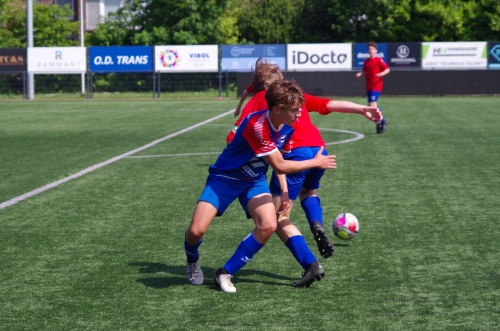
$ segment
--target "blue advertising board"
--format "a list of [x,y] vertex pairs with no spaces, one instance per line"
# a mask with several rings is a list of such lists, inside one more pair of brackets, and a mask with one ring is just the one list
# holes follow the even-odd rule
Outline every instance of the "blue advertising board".
[[[353,69],[362,69],[365,59],[369,58],[368,47],[368,43],[356,43],[352,45],[354,45],[353,64]],[[388,52],[387,47],[387,43],[377,43],[378,51],[377,56],[383,59],[387,64],[387,56]]]
[[153,47],[149,46],[112,46],[108,47],[102,46],[93,46],[89,48],[89,57],[90,65],[89,67],[91,72],[152,72],[154,59],[153,54]]
[[221,71],[252,71],[257,60],[260,57],[264,58],[270,62],[279,66],[281,70],[286,70],[286,44],[261,44],[257,45],[221,45]]

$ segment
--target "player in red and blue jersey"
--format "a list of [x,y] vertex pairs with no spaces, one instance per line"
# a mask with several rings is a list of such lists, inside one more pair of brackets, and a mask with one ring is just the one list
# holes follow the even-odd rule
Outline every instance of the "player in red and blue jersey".
[[[322,115],[326,115],[335,112],[352,113],[361,114],[371,121],[380,122],[383,117],[377,107],[360,105],[353,102],[332,100],[327,98],[318,97],[304,93],[304,103],[301,108],[301,116],[294,124],[294,133],[292,137],[282,149],[284,159],[291,160],[304,160],[311,159],[321,149],[326,147],[319,130],[311,121],[309,111],[317,112]],[[287,174],[286,178],[292,207],[295,200],[299,198],[312,232],[317,243],[321,255],[325,258],[332,256],[334,250],[333,243],[327,235],[324,229],[321,203],[317,190],[320,186],[320,181],[324,173],[323,169],[308,169],[297,173]],[[264,90],[254,96],[245,106],[241,115],[235,124],[235,128],[230,132],[226,139],[229,142],[238,130],[239,123],[249,114],[267,107]],[[289,248],[293,245],[287,242],[297,236],[302,236],[295,226],[290,226],[290,208],[286,212],[279,216],[277,234]],[[278,202],[279,200],[280,185],[277,175],[273,173],[270,183],[271,191]],[[307,272],[307,265],[299,261],[310,263],[310,259],[297,259]],[[327,150],[323,149],[322,154],[327,155]]]
[[204,279],[203,273],[199,263],[199,247],[206,231],[214,218],[223,214],[226,209],[234,200],[238,199],[246,214],[254,219],[255,227],[241,242],[232,256],[215,274],[215,283],[223,292],[237,292],[231,281],[231,277],[248,263],[263,246],[274,232],[277,226],[276,208],[266,180],[266,174],[269,163],[279,175],[283,184],[281,194],[281,203],[278,213],[282,213],[289,207],[288,194],[283,174],[317,167],[323,169],[332,169],[336,167],[335,156],[323,156],[320,151],[313,159],[298,162],[284,160],[279,150],[290,138],[293,132],[291,127],[300,116],[300,108],[303,102],[303,92],[296,84],[286,81],[277,81],[269,86],[265,97],[270,109],[246,117],[231,144],[227,146],[214,164],[210,167],[206,185],[197,203],[190,225],[185,233],[184,246],[188,264],[187,271],[188,280],[193,284],[202,284]]
[[[390,73],[390,69],[383,59],[377,56],[378,48],[375,42],[371,41],[368,44],[369,57],[364,62],[362,71],[355,74],[357,78],[361,77],[364,71],[366,78],[366,93],[368,100],[368,105],[378,107],[378,100],[383,89],[383,77]],[[380,134],[384,133],[387,127],[387,123],[384,118],[376,127],[376,132]]]

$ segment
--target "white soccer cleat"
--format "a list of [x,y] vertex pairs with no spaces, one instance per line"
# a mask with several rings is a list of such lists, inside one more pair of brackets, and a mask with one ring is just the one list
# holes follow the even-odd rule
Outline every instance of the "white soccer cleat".
[[219,288],[224,292],[231,293],[235,293],[236,289],[231,281],[232,275],[228,274],[216,274],[214,278],[215,278],[215,282],[218,288]]

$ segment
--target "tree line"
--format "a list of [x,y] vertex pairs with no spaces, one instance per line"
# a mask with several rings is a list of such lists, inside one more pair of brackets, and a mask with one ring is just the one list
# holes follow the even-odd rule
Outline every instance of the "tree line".
[[[248,44],[366,42],[370,40],[382,42],[437,41],[500,41],[500,0],[355,0],[182,0],[128,0],[122,8],[108,16],[94,31],[85,33],[85,46],[159,45]],[[65,46],[79,46],[79,22],[67,19],[74,15],[68,7],[33,4],[34,47]],[[0,47],[26,47],[26,1],[0,0]]]

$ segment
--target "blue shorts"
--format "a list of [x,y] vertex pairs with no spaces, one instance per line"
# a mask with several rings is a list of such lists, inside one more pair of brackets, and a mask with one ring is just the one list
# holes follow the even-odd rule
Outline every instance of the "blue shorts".
[[[296,200],[302,187],[308,190],[318,189],[320,186],[320,180],[325,172],[325,169],[316,168],[312,168],[296,173],[288,174],[286,175],[290,200]],[[287,160],[299,161],[302,160],[308,160],[314,158],[320,147],[301,147],[292,150],[290,153],[283,154],[283,158]],[[278,179],[275,172],[273,171],[270,183],[271,192],[276,195],[281,195],[281,190]],[[327,149],[323,149],[322,155],[328,155]]]
[[251,218],[247,210],[247,205],[250,199],[258,195],[265,193],[270,194],[269,187],[264,179],[258,182],[248,181],[240,181],[213,175],[209,175],[207,179],[206,185],[198,201],[204,201],[213,205],[218,211],[217,216],[221,216],[233,201],[238,198],[240,203],[246,214],[247,218]]
[[380,91],[367,91],[366,96],[367,94],[368,103],[373,102],[377,102],[381,93]]

